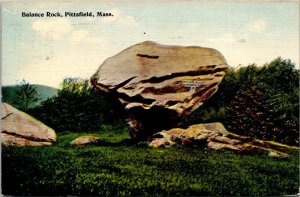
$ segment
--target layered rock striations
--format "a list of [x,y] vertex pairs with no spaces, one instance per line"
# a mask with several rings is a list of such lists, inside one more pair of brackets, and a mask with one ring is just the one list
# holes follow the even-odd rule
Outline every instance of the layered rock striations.
[[192,46],[188,47],[160,45],[153,42],[144,42],[128,48],[122,51],[116,55],[105,60],[96,72],[91,78],[91,84],[98,89],[112,95],[121,102],[128,114],[128,122],[132,129],[131,136],[134,138],[141,138],[146,137],[163,129],[170,128],[175,125],[177,121],[185,117],[200,106],[217,91],[218,85],[221,81],[227,69],[227,63],[221,53],[214,49]]
[[7,146],[11,145],[16,146],[37,146],[52,145],[56,140],[56,133],[52,129],[35,119],[29,115],[5,103],[1,103],[1,143]]
[[153,138],[149,144],[149,146],[154,148],[163,147],[168,147],[176,144],[188,146],[195,145],[200,145],[208,148],[213,150],[226,149],[235,151],[239,153],[266,153],[270,156],[275,157],[287,157],[289,152],[299,150],[299,148],[278,143],[272,141],[260,140],[245,136],[235,134],[228,131],[225,128],[222,124],[217,122],[218,123],[211,123],[192,125],[185,129],[181,128],[175,128],[168,130],[164,130],[153,135]]

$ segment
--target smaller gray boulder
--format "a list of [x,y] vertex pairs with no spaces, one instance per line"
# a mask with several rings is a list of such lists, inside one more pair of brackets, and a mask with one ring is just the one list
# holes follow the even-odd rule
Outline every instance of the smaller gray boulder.
[[103,140],[101,138],[93,136],[82,136],[77,138],[71,142],[71,145],[78,146],[82,146],[95,144],[99,144],[103,142]]

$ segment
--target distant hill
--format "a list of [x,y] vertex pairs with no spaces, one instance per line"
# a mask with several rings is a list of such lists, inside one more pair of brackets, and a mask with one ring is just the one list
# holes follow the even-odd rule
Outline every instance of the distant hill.
[[[41,85],[35,84],[31,85],[34,86],[36,88],[38,95],[41,99],[39,102],[46,100],[48,98],[52,97],[57,94],[58,90],[58,89],[52,87]],[[8,103],[12,105],[14,105],[13,102],[14,95],[17,88],[16,84],[11,86],[2,86],[2,102],[4,102]]]

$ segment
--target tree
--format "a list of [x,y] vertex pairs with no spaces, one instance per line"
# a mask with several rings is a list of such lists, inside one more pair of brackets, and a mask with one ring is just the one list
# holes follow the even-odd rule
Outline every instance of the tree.
[[30,114],[45,123],[59,132],[62,131],[66,131],[87,132],[100,130],[103,125],[108,124],[119,126],[125,125],[125,123],[120,116],[121,112],[116,104],[112,103],[113,99],[93,89],[89,85],[88,80],[84,79],[68,77],[64,79],[61,85],[61,89],[59,90],[57,95],[44,101],[38,106],[30,110]]
[[276,109],[270,107],[267,100],[265,100],[265,96],[266,92],[259,88],[260,87],[252,86],[244,89],[236,93],[227,111],[226,117],[225,124],[230,131],[240,134],[262,139],[271,140],[287,144],[294,145],[298,145],[299,141],[298,134],[298,125],[292,121],[290,116],[286,116],[280,117]]
[[245,135],[272,140],[292,145],[299,145],[299,139],[298,133],[299,129],[299,98],[300,94],[299,87],[299,70],[295,68],[295,64],[291,62],[291,60],[278,57],[269,63],[261,66],[257,66],[253,64],[237,69],[228,69],[228,70],[216,93],[199,108],[192,113],[189,117],[185,118],[181,125],[186,126],[199,123],[220,121],[224,123],[230,131]]
[[19,109],[23,111],[27,111],[34,103],[40,100],[39,95],[38,97],[37,91],[35,87],[31,85],[23,79],[22,82],[19,83],[19,85],[17,85],[17,89],[14,96],[15,97],[14,102],[18,107]]

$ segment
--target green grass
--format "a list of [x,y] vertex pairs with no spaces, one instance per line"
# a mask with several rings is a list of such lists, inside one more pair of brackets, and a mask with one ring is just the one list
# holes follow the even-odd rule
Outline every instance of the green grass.
[[173,147],[166,149],[152,149],[147,147],[146,143],[132,144],[125,140],[128,136],[125,130],[114,135],[110,127],[105,127],[105,132],[101,131],[90,135],[101,136],[107,143],[101,146],[73,147],[69,144],[73,139],[84,134],[68,132],[58,134],[58,142],[52,147],[11,147],[2,149],[2,193],[8,195],[98,195],[102,196],[131,195],[172,195],[210,195],[219,196],[230,195],[263,196],[267,195],[274,196],[297,193],[299,185],[299,169],[298,152],[293,153],[291,157],[285,159],[271,158],[265,155],[241,155],[228,151],[212,151],[200,147],[196,148]]

